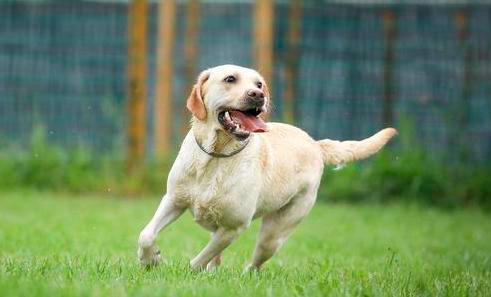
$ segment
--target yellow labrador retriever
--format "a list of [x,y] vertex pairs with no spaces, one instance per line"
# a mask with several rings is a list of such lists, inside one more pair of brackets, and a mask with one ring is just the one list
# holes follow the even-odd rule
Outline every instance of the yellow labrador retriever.
[[250,224],[253,219],[262,217],[262,225],[249,269],[259,269],[285,242],[294,229],[309,212],[314,205],[323,169],[325,164],[339,165],[368,157],[380,150],[397,131],[392,128],[387,128],[362,141],[313,140],[307,133],[293,126],[279,123],[266,123],[262,118],[268,111],[270,97],[265,80],[254,70],[233,65],[223,65],[202,71],[187,101],[187,107],[192,114],[192,127],[183,142],[181,148],[169,174],[166,193],[152,219],[139,235],[138,259],[145,266],[158,264],[161,254],[155,243],[157,233],[177,219],[186,209],[190,211],[196,222],[212,233],[209,243],[190,263],[192,268],[212,270],[219,264],[222,251],[234,241]]

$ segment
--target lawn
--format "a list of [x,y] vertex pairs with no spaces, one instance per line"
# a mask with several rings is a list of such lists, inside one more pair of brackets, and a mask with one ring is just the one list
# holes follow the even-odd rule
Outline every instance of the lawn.
[[264,268],[263,272],[252,274],[242,274],[242,269],[250,258],[258,228],[258,221],[224,253],[223,265],[214,273],[197,273],[189,270],[188,261],[206,244],[209,234],[193,223],[187,214],[160,235],[159,243],[165,261],[159,267],[147,271],[138,266],[136,259],[136,240],[140,230],[153,213],[160,199],[153,197],[130,199],[29,192],[0,193],[0,296],[59,296],[63,295],[86,296],[290,296],[360,295],[369,296],[425,295],[430,296],[491,296],[491,216],[474,209],[445,211],[414,206],[393,205],[387,206],[323,204],[319,202],[308,218],[300,225],[287,244]]

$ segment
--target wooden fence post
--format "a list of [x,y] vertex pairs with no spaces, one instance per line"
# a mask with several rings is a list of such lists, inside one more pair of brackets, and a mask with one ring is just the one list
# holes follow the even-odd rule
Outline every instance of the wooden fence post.
[[158,5],[158,26],[157,53],[157,64],[156,77],[155,98],[154,125],[155,152],[157,160],[164,160],[169,157],[172,135],[171,122],[172,124],[172,104],[173,98],[172,94],[173,72],[173,53],[175,30],[175,21],[176,5],[174,0],[161,0]]
[[461,129],[467,126],[469,120],[468,115],[469,107],[470,103],[469,103],[471,87],[471,58],[468,39],[469,31],[468,18],[467,14],[463,11],[459,11],[455,17],[455,20],[457,28],[458,40],[460,48],[464,51],[464,63],[462,95],[462,108],[458,108],[463,114],[457,119],[461,121],[459,129]]
[[389,126],[393,124],[393,79],[394,57],[394,44],[396,36],[395,19],[395,15],[391,10],[383,12],[383,24],[386,46],[384,61],[384,87],[383,108],[382,121],[385,126]]
[[[200,4],[198,0],[188,0],[186,8],[186,30],[184,38],[185,74],[187,84],[186,87],[186,96],[190,93],[195,82],[197,74],[196,65],[198,61],[198,42],[199,34],[200,12]],[[181,133],[183,137],[184,137],[188,130],[189,124],[189,116],[185,107],[184,106],[182,114]]]
[[470,118],[472,82],[472,60],[470,44],[468,39],[469,37],[469,18],[465,10],[459,10],[455,16],[455,22],[457,29],[457,35],[459,47],[463,52],[464,58],[462,84],[461,100],[454,109],[456,113],[452,113],[450,121],[455,123],[454,131],[455,131],[454,135],[451,135],[451,146],[457,147],[458,159],[460,161],[466,161],[470,154],[470,149],[469,147],[470,139],[469,135],[470,131],[469,126]]
[[301,0],[291,0],[289,7],[288,27],[287,36],[287,51],[285,60],[285,86],[284,95],[283,118],[286,123],[295,123],[296,107],[295,100],[297,93],[298,72],[299,58],[300,53],[299,50],[299,45],[301,38],[301,31],[302,11]]
[[147,37],[147,0],[132,0],[129,5],[128,40],[128,114],[127,132],[128,134],[127,168],[130,173],[137,167],[141,166],[144,158],[145,126],[146,75],[147,49],[146,41]]
[[253,25],[254,23],[253,34],[254,41],[253,50],[253,56],[256,70],[260,72],[268,84],[271,92],[273,87],[273,60],[274,16],[274,0],[255,0],[254,15]]

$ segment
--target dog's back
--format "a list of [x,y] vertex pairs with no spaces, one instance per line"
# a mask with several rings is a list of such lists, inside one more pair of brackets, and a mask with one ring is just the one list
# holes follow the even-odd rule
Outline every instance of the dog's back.
[[295,176],[304,171],[315,171],[323,168],[324,162],[322,152],[317,142],[313,139],[304,131],[294,126],[281,123],[268,123],[268,132],[257,135],[263,138],[268,147],[270,161],[269,165],[277,168],[272,168],[275,172],[280,173],[287,171],[294,170]]
[[323,169],[325,164],[334,165],[342,165],[349,162],[366,158],[374,154],[379,150],[396,134],[396,130],[391,128],[385,129],[364,140],[358,141],[339,141],[327,139],[317,141],[313,139],[304,131],[294,126],[281,123],[267,123],[268,132],[256,135],[262,140],[262,146],[258,152],[265,178],[263,184],[263,200],[269,202],[261,208],[261,200],[259,206],[260,213],[267,212],[287,203],[297,194],[307,190],[311,190],[316,192],[321,178]]

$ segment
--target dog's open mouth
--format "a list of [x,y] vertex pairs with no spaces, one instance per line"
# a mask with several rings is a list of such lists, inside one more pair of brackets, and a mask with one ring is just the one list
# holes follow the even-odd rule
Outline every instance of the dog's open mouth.
[[257,133],[266,131],[266,123],[259,117],[262,112],[262,108],[253,108],[246,110],[227,110],[220,112],[218,116],[218,120],[225,130],[240,139],[244,139],[248,137],[251,133],[255,132]]

